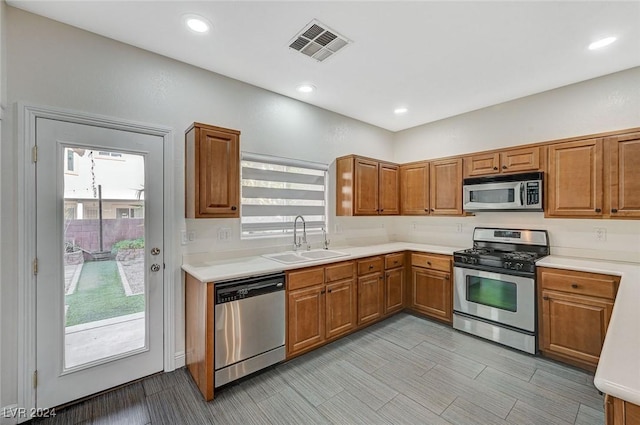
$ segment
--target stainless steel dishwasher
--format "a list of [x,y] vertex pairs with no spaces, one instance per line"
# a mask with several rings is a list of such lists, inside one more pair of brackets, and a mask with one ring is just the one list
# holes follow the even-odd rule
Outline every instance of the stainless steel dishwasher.
[[215,321],[214,350],[215,388],[279,362],[285,360],[285,273],[274,274],[217,283],[215,285]]

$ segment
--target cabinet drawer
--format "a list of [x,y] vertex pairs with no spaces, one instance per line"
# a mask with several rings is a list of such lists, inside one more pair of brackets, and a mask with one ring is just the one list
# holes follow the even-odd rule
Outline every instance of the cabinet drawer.
[[287,274],[287,289],[292,290],[309,287],[315,285],[324,284],[324,267],[315,267],[317,268],[304,269],[304,270],[289,272]]
[[404,264],[404,253],[397,253],[393,254],[389,254],[385,256],[385,269],[390,269],[403,266]]
[[619,277],[614,276],[575,271],[555,269],[540,267],[538,276],[543,289],[559,291],[605,298],[612,300],[614,299],[617,291],[619,281]]
[[411,265],[419,267],[428,268],[445,272],[450,272],[450,268],[451,258],[448,256],[432,254],[412,253],[411,258]]
[[358,261],[357,264],[358,271],[358,275],[363,275],[371,273],[380,272],[383,270],[384,263],[382,257],[374,257],[363,260]]
[[325,278],[327,283],[342,280],[351,278],[354,276],[355,266],[354,262],[347,262],[343,263],[335,264],[325,267]]

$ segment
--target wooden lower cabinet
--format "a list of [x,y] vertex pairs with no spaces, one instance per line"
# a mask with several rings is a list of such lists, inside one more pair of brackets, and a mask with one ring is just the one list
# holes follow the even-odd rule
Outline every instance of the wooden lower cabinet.
[[362,325],[378,319],[382,317],[384,313],[384,287],[383,274],[379,272],[358,277],[357,286],[358,284],[358,325]]
[[412,267],[411,307],[416,310],[427,315],[450,323],[452,320],[452,287],[449,273],[416,267]]
[[288,303],[287,322],[288,327],[287,354],[289,355],[306,350],[319,345],[323,343],[325,338],[325,285],[318,285],[309,288],[301,289],[289,292],[287,299]]
[[539,337],[540,351],[546,356],[558,359],[589,370],[595,370],[597,365],[612,311],[619,281],[618,277],[612,276],[540,267],[538,271],[539,299]]
[[384,314],[387,315],[394,313],[403,309],[404,305],[404,288],[405,284],[404,280],[405,273],[403,268],[398,268],[394,269],[388,270],[385,273],[385,281]]
[[346,280],[326,285],[326,339],[331,339],[352,331],[356,325],[356,285],[353,279]]
[[640,425],[640,406],[606,394],[605,399],[605,417],[606,425]]

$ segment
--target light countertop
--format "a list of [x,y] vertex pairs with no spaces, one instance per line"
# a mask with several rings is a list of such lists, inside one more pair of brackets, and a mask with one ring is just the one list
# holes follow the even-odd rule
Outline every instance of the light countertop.
[[[620,284],[596,373],[594,383],[600,391],[630,402],[640,405],[640,264],[565,257],[550,255],[536,262],[538,266],[606,274],[621,276]],[[405,250],[450,255],[455,251],[464,248],[401,242],[395,242],[363,247],[338,247],[334,249],[350,256],[291,264],[285,264],[259,256],[248,257],[217,261],[207,261],[182,265],[183,270],[202,282],[213,282],[278,272],[396,252]]]
[[640,264],[604,261],[556,256],[551,255],[540,260],[536,264],[544,267],[557,268],[621,276],[620,285],[617,294],[611,319],[609,324],[594,381],[595,386],[602,392],[636,404],[640,406]]
[[181,265],[183,270],[202,282],[212,282],[247,277],[296,269],[342,261],[408,250],[450,255],[455,251],[465,248],[400,242],[393,242],[384,244],[356,247],[335,247],[330,249],[350,254],[349,256],[312,261],[308,261],[301,263],[285,264],[260,256],[237,258],[230,260],[200,262]]

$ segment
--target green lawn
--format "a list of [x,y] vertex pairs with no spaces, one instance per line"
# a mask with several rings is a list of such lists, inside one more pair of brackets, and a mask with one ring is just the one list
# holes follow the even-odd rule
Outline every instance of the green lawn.
[[68,309],[66,319],[66,326],[72,326],[144,311],[144,294],[126,297],[122,284],[116,262],[112,261],[94,261],[84,263],[76,291],[65,298]]

